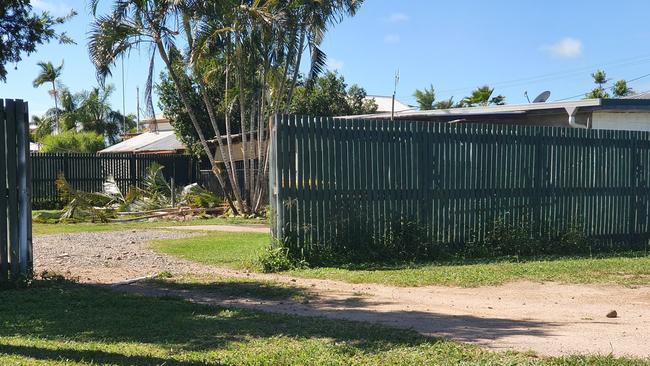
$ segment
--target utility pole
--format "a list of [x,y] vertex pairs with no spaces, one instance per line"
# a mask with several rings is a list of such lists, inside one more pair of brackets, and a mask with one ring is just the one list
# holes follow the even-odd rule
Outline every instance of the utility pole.
[[392,97],[391,117],[391,121],[393,121],[394,120],[395,106],[396,90],[399,82],[400,76],[400,74],[399,69],[398,69],[395,75],[394,90]]
[[139,93],[139,86],[137,86],[136,89],[136,97],[137,108],[136,106],[137,112],[137,119],[136,132],[138,132],[139,134],[140,128],[140,112]]
[[122,103],[123,127],[122,125],[124,135],[126,132],[126,120],[125,99],[125,87],[124,66],[124,57],[122,56],[121,64],[122,74]]

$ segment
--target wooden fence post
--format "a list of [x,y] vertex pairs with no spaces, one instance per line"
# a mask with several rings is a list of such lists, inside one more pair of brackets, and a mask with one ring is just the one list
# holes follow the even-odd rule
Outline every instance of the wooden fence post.
[[32,268],[31,217],[29,174],[28,109],[27,104],[21,100],[7,100],[0,104],[0,272],[0,280],[16,280],[30,275]]
[[7,173],[6,166],[6,155],[4,146],[6,135],[5,131],[7,118],[11,112],[4,100],[0,99],[0,148],[0,175],[0,281],[7,281],[9,274],[9,251],[8,242],[7,211],[9,190],[6,184]]

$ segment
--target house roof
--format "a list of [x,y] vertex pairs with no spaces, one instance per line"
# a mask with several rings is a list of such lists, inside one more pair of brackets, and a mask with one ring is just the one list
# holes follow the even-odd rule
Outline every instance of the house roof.
[[178,139],[173,131],[161,131],[159,132],[146,132],[99,151],[99,153],[152,153],[175,152],[181,150],[185,150],[185,146]]
[[635,94],[623,98],[626,99],[650,99],[650,91],[646,91]]
[[[622,99],[589,99],[574,101],[566,101],[543,103],[516,104],[476,107],[430,110],[420,111],[412,110],[408,111],[396,112],[394,117],[397,119],[408,119],[449,118],[461,118],[467,116],[483,116],[506,115],[526,114],[530,112],[560,112],[574,108],[580,111],[591,110],[629,111],[634,110],[650,110],[650,99]],[[379,113],[367,115],[338,117],[348,119],[388,119],[391,117],[390,113]]]
[[[390,113],[392,110],[392,96],[384,96],[368,95],[365,99],[374,99],[374,100],[378,107],[376,112],[385,112]],[[395,98],[395,112],[407,111],[411,110],[415,110],[415,108],[409,106]]]

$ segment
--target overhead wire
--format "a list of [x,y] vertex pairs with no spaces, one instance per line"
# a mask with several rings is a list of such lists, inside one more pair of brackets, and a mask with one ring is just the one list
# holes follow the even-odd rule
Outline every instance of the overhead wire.
[[[569,97],[553,100],[556,101],[564,101],[573,99],[584,96],[590,92],[585,92],[580,94],[579,94]],[[646,74],[644,75],[627,80],[623,80],[627,83],[630,83],[639,80],[643,79],[647,77],[650,77],[650,74]],[[613,91],[614,90],[614,86],[613,86],[606,88]]]

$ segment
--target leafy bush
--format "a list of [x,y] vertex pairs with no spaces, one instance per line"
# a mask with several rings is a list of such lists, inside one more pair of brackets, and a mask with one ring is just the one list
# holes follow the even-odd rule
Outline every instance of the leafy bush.
[[68,152],[85,153],[94,153],[105,148],[105,144],[104,137],[94,132],[85,132],[67,131],[54,135],[47,135],[40,141],[42,146],[40,151],[48,153],[64,153]]
[[264,273],[271,273],[285,271],[293,269],[297,267],[297,262],[289,256],[289,250],[281,246],[273,245],[269,245],[262,253],[258,259],[258,261]]
[[[324,243],[308,243],[311,237],[310,228],[306,226],[300,228],[301,232],[290,230],[283,246],[285,252],[278,252],[289,258],[298,258],[303,259],[314,265],[337,265],[353,263],[377,263],[406,262],[429,260],[447,260],[484,259],[504,257],[531,257],[553,255],[588,255],[599,252],[610,252],[620,247],[608,242],[585,237],[581,226],[575,223],[558,232],[534,231],[527,217],[514,219],[505,214],[498,216],[461,243],[444,243],[431,240],[425,228],[412,219],[402,218],[395,220],[388,225],[381,235],[375,235],[362,214],[358,216],[354,207],[340,211],[344,213],[330,219],[334,229],[334,238]],[[298,245],[297,235],[305,237],[307,244]],[[560,225],[542,225],[542,227],[557,227]]]

